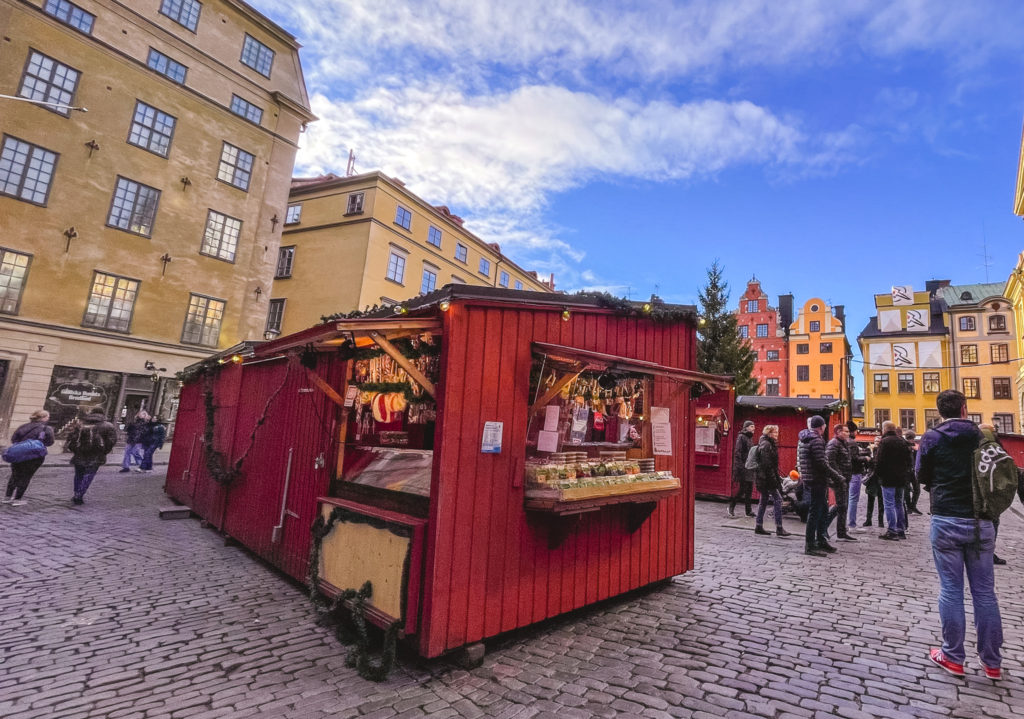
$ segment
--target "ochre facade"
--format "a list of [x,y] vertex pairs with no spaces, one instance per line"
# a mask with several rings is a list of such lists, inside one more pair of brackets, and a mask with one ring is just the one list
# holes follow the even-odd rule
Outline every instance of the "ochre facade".
[[798,397],[837,399],[849,403],[852,398],[852,379],[849,368],[849,344],[846,338],[843,321],[833,313],[833,309],[820,298],[811,298],[804,303],[795,320],[790,326],[789,341],[789,396]]

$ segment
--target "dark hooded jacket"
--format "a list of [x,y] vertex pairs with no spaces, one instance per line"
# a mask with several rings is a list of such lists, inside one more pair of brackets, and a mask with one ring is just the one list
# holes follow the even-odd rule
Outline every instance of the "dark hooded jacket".
[[738,435],[734,450],[732,469],[732,478],[734,482],[751,480],[750,471],[745,468],[746,459],[753,444],[752,439],[752,433],[741,431]]
[[919,443],[916,465],[916,473],[919,480],[930,492],[932,515],[951,517],[974,518],[972,482],[973,457],[981,439],[981,433],[977,426],[968,419],[951,418],[926,431]]
[[73,454],[70,463],[77,467],[97,467],[104,464],[107,456],[116,443],[117,435],[114,425],[108,421],[102,413],[92,413],[85,416],[81,424],[70,432],[67,442],[67,447]]
[[905,486],[908,473],[912,468],[912,460],[911,449],[902,435],[895,431],[890,431],[883,436],[879,445],[875,465],[875,472],[881,487],[891,488]]
[[778,464],[778,449],[775,439],[768,435],[762,434],[759,440],[757,457],[758,461],[758,467],[755,479],[755,485],[762,494],[781,489],[781,485]]
[[13,434],[11,438],[11,445],[29,439],[38,439],[46,446],[52,446],[54,443],[54,436],[52,428],[46,423],[37,421],[24,424],[18,427]]
[[843,476],[831,467],[826,458],[824,438],[816,432],[810,429],[805,429],[800,432],[797,450],[797,461],[800,477],[807,487],[824,487],[844,480]]
[[844,477],[848,482],[852,477],[853,471],[849,447],[846,441],[834,436],[826,445],[826,458],[831,467]]

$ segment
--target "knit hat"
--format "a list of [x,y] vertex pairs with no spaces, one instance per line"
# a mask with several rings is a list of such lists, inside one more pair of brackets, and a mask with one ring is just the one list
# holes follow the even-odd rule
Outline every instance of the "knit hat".
[[808,427],[812,429],[822,428],[826,426],[826,422],[824,418],[819,415],[813,415],[808,421]]
[[747,420],[743,423],[742,430],[740,431],[744,431],[748,429],[752,429],[755,427],[755,423],[751,420]]

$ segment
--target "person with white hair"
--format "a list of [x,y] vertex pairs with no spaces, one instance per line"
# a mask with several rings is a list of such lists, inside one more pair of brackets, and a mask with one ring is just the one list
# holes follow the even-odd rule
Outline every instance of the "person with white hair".
[[21,506],[25,504],[23,497],[32,478],[45,461],[45,447],[52,446],[54,442],[54,434],[52,429],[48,424],[50,413],[41,409],[31,413],[28,423],[23,424],[16,429],[11,438],[12,445],[29,440],[37,440],[44,445],[41,456],[11,463],[11,476],[7,485],[5,495],[0,503]]

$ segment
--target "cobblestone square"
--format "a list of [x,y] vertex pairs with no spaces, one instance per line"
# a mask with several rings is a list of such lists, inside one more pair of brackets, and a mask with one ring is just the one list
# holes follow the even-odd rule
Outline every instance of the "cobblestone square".
[[[802,537],[755,537],[750,518],[728,519],[724,504],[697,502],[697,569],[662,585],[489,642],[483,666],[466,671],[445,660],[426,662],[406,654],[387,682],[374,685],[345,666],[346,648],[320,625],[302,589],[194,519],[160,521],[156,509],[171,504],[162,492],[163,475],[118,474],[116,465],[103,468],[81,507],[70,505],[71,468],[48,463],[32,482],[25,507],[0,506],[0,530],[4,551],[0,566],[0,716],[15,719],[157,718],[482,717],[804,717],[1015,717],[1024,712],[1024,555],[1024,521],[1013,511],[1004,516],[997,550],[1010,564],[997,569],[997,587],[1004,623],[1006,680],[996,684],[981,677],[968,617],[968,678],[956,680],[929,663],[926,650],[938,643],[937,584],[927,539],[928,516],[912,518],[907,542],[884,542],[869,530],[828,559],[802,556]],[[787,517],[788,529],[802,533],[803,525]]]

